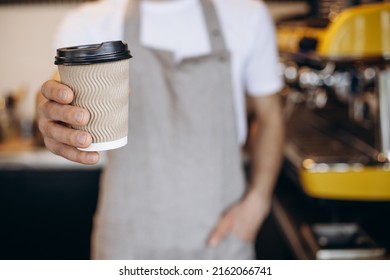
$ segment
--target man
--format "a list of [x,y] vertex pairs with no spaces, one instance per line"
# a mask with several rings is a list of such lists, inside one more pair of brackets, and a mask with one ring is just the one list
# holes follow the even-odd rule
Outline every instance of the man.
[[[61,25],[55,47],[96,43],[112,40],[123,40],[128,43],[132,53],[130,81],[132,92],[129,111],[129,144],[123,148],[108,152],[107,163],[102,176],[98,207],[94,220],[92,239],[92,257],[100,259],[250,259],[254,257],[253,244],[258,230],[269,212],[273,189],[282,158],[283,128],[279,100],[276,93],[282,86],[277,67],[277,58],[272,21],[264,4],[253,0],[144,0],[108,0],[85,5],[69,15]],[[92,142],[89,134],[71,129],[68,125],[86,125],[90,116],[86,110],[70,105],[73,98],[72,90],[59,82],[53,80],[44,82],[38,108],[38,123],[48,150],[74,161],[86,164],[95,164],[99,158],[98,153],[81,151],[75,147],[85,148]],[[246,189],[242,169],[240,148],[246,138],[245,91],[250,95],[258,124],[252,156],[252,177]]]

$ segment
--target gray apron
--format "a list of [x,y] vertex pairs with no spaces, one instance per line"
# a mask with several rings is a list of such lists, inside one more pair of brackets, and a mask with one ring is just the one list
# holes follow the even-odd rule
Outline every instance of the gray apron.
[[212,248],[207,245],[207,241],[224,210],[241,198],[244,192],[244,178],[241,166],[240,148],[238,143],[231,85],[230,58],[224,42],[216,12],[211,2],[201,0],[212,50],[210,54],[186,59],[177,64],[171,52],[152,49],[140,45],[140,0],[131,0],[125,24],[125,41],[129,44],[132,54],[130,79],[132,90],[129,112],[129,142],[127,146],[108,152],[107,166],[103,173],[97,212],[95,216],[92,240],[92,257],[96,259],[250,259],[254,257],[253,246],[229,234],[219,246]]

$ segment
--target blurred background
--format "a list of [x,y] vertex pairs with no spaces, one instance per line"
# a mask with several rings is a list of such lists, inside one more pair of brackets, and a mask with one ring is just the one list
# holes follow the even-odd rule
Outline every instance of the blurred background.
[[[258,259],[388,259],[390,255],[390,163],[390,2],[358,0],[267,0],[267,4],[275,21],[280,59],[280,68],[286,85],[282,93],[287,133],[284,163],[279,178],[270,215],[258,236],[256,246]],[[43,148],[34,121],[36,92],[53,71],[54,49],[51,44],[58,24],[65,13],[85,1],[38,1],[0,0],[0,259],[89,259],[91,220],[96,206],[99,174],[105,158],[97,166],[88,167],[73,163],[51,154]],[[250,130],[255,130],[253,118],[249,109],[248,122]],[[249,136],[247,147],[252,143]]]

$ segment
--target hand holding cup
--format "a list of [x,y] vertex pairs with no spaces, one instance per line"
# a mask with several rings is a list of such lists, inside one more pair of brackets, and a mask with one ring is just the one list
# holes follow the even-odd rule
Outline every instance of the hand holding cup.
[[58,67],[61,82],[49,81],[42,86],[42,98],[38,106],[38,124],[44,138],[45,144],[52,152],[74,161],[82,163],[92,164],[98,162],[98,154],[90,151],[101,151],[119,148],[127,144],[128,120],[129,67],[128,61],[131,56],[126,44],[120,41],[114,41],[100,44],[77,46],[58,49],[55,63]]
[[98,162],[100,156],[95,152],[88,152],[79,150],[78,148],[87,148],[92,142],[92,138],[89,133],[71,128],[71,126],[81,126],[85,125],[89,122],[90,116],[88,110],[75,106],[71,105],[74,98],[74,93],[69,87],[55,80],[49,80],[42,85],[40,97],[37,106],[37,118],[38,126],[42,134],[46,147],[53,153],[73,161],[85,164],[94,164]]

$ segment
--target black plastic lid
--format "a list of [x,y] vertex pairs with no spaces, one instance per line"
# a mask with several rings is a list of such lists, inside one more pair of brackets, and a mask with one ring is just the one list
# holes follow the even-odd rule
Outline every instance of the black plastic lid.
[[55,58],[55,65],[83,65],[100,63],[107,62],[117,61],[119,60],[128,59],[132,57],[128,48],[127,44],[125,44],[121,41],[112,41],[108,42],[104,42],[100,44],[83,45],[63,48],[57,49],[57,55]]

